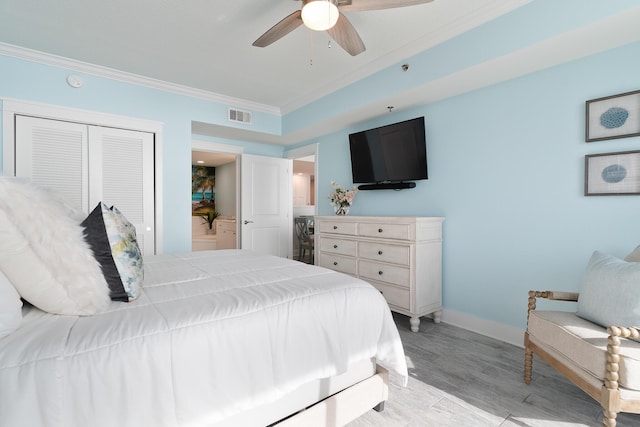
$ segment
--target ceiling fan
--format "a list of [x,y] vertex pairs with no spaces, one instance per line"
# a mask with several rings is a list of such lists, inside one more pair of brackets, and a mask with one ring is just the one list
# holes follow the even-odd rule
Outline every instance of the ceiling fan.
[[376,10],[403,7],[427,3],[434,0],[302,0],[302,8],[288,15],[253,42],[253,46],[260,47],[265,47],[280,39],[304,23],[308,27],[317,31],[326,31],[336,43],[351,55],[355,56],[365,51],[366,48],[357,31],[342,12]]

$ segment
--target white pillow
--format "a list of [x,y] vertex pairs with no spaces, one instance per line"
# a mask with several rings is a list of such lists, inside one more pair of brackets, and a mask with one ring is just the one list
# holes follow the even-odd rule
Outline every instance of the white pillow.
[[590,259],[585,274],[577,305],[577,315],[604,327],[614,326],[631,327],[640,327],[640,263],[628,262],[606,254],[596,251]]
[[100,267],[84,238],[82,226],[70,216],[71,210],[47,189],[35,186],[21,179],[10,177],[0,177],[0,268],[23,298],[42,310],[51,313],[67,315],[90,315],[102,310],[109,304],[109,290]]
[[22,319],[22,302],[19,295],[13,286],[2,272],[0,270],[0,339],[8,335],[17,329],[21,323]]

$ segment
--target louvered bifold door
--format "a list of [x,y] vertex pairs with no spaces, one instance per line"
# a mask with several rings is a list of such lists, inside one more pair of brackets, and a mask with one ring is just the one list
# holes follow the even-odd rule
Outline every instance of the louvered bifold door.
[[154,135],[150,133],[94,126],[89,126],[89,202],[92,207],[101,201],[110,206],[116,206],[136,228],[138,242],[143,255],[150,255],[155,253],[154,168]]
[[81,124],[23,116],[17,115],[15,126],[16,145],[15,150],[15,176],[28,178],[32,183],[53,189],[66,200],[68,204],[74,208],[87,213],[89,205],[87,185],[88,181],[87,148],[88,140],[87,125]]

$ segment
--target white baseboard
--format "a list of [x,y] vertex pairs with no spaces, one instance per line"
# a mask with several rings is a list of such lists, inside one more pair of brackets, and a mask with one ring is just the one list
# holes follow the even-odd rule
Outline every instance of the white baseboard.
[[524,330],[515,327],[509,326],[463,313],[451,310],[443,309],[442,316],[442,322],[447,323],[465,329],[511,344],[524,349]]

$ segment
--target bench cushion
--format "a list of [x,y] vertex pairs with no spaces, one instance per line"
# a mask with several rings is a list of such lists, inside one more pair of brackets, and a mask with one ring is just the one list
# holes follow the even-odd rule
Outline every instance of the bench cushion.
[[[575,363],[576,366],[600,380],[604,380],[606,369],[605,365],[607,341],[608,336],[606,329],[579,317],[575,313],[559,311],[542,311],[534,310],[530,312],[528,324],[528,331],[532,341],[542,343],[556,351]],[[619,383],[621,387],[640,391],[640,343],[632,340],[622,339],[620,349],[620,376]]]

